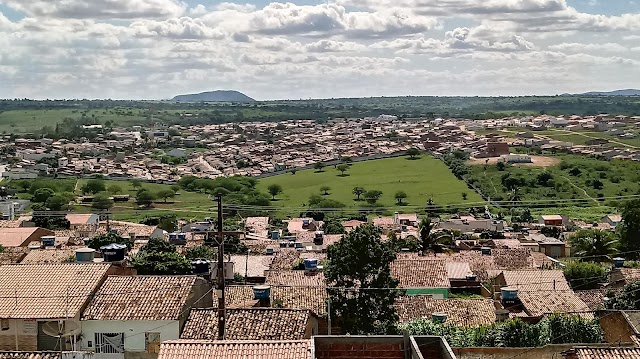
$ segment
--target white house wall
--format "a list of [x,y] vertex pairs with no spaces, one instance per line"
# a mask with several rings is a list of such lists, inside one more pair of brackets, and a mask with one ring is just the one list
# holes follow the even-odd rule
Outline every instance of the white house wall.
[[[95,351],[95,333],[124,333],[125,337],[124,342],[125,351],[138,352],[145,352],[145,332],[157,332],[161,333],[161,341],[180,339],[179,321],[108,321],[90,320],[88,321],[82,321],[82,350],[86,350]],[[92,341],[92,347],[88,346],[88,341]]]

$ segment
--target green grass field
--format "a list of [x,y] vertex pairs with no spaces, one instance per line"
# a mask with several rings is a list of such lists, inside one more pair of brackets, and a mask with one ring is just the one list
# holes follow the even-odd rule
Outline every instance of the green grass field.
[[[358,208],[364,205],[365,201],[355,201],[355,197],[352,193],[352,189],[357,186],[363,187],[367,190],[379,190],[383,192],[378,204],[387,207],[396,207],[396,201],[394,196],[397,191],[404,191],[409,197],[404,201],[410,206],[425,206],[429,198],[433,198],[436,205],[459,203],[465,202],[462,197],[462,192],[467,193],[467,202],[477,202],[483,200],[478,194],[468,188],[464,182],[456,179],[444,163],[428,155],[422,155],[420,159],[413,160],[403,157],[362,162],[352,164],[344,177],[340,176],[340,172],[332,167],[326,167],[322,173],[311,170],[298,171],[295,175],[289,173],[259,180],[258,188],[263,192],[267,192],[267,187],[272,184],[280,184],[283,188],[283,193],[277,196],[278,200],[273,202],[274,206],[293,207],[299,207],[307,203],[311,194],[321,194],[320,189],[323,185],[332,188],[326,197],[343,203],[349,208]],[[409,207],[407,211],[416,210]]]

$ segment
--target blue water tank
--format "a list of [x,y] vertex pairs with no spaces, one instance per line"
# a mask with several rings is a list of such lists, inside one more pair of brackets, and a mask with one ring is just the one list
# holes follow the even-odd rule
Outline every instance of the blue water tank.
[[181,241],[185,241],[187,238],[187,234],[185,233],[177,233],[177,240]]
[[502,300],[514,300],[518,299],[518,290],[517,288],[509,287],[503,287],[502,286],[501,291]]
[[259,286],[254,286],[253,289],[254,295],[254,299],[259,300],[265,300],[270,298],[270,286],[266,285],[263,285]]
[[445,313],[432,313],[432,321],[438,323],[443,323],[445,322],[447,318],[447,314]]
[[169,239],[170,241],[174,241],[178,239],[178,233],[172,232],[174,233],[169,233]]
[[266,254],[269,255],[273,255],[274,253],[274,249],[272,248],[266,248]]
[[271,233],[271,239],[276,240],[280,239],[280,232],[278,231],[274,231],[272,232]]
[[481,250],[481,254],[484,255],[491,255],[492,252],[490,247],[482,247]]
[[303,247],[303,243],[301,242],[295,242],[295,248],[302,249]]
[[625,259],[621,257],[615,257],[617,258],[613,258],[613,264],[615,268],[622,268],[624,264]]
[[308,258],[310,259],[304,259],[304,264],[305,270],[317,270],[318,268],[318,259],[312,258]]
[[87,246],[88,246],[91,241],[91,239],[89,238],[84,238],[83,241],[84,245]]
[[44,236],[42,237],[41,238],[41,243],[43,247],[50,247],[55,246],[55,236]]
[[124,260],[127,248],[126,245],[118,244],[114,243],[100,247],[100,250],[102,254],[103,258],[105,262],[116,262]]

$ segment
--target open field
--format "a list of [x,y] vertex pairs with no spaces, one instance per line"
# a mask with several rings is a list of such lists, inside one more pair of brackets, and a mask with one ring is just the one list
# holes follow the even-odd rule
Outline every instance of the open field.
[[[532,160],[532,163],[523,163],[513,164],[513,166],[520,167],[539,167],[543,168],[556,166],[560,164],[561,160],[557,158],[545,156],[531,156]],[[468,164],[473,165],[485,165],[489,164],[494,165],[497,163],[500,158],[498,157],[494,157],[490,158],[483,158],[473,159],[468,162]]]
[[352,189],[357,186],[363,187],[367,190],[379,190],[383,192],[378,204],[387,207],[397,206],[394,196],[397,191],[404,191],[409,197],[404,201],[411,206],[424,206],[430,197],[438,205],[466,202],[462,198],[462,192],[468,193],[467,202],[483,201],[481,197],[476,193],[468,188],[464,182],[455,178],[444,163],[427,155],[422,155],[419,159],[413,160],[403,157],[355,163],[351,165],[345,177],[340,176],[340,172],[332,167],[326,167],[322,173],[311,170],[299,171],[295,175],[290,173],[259,180],[258,189],[267,193],[267,187],[272,184],[280,184],[285,192],[277,196],[278,200],[273,202],[274,206],[293,207],[299,207],[305,205],[312,194],[321,194],[320,190],[321,186],[329,186],[331,190],[326,198],[342,202],[349,208],[357,208],[365,205],[365,201],[355,201],[355,197],[352,193]]

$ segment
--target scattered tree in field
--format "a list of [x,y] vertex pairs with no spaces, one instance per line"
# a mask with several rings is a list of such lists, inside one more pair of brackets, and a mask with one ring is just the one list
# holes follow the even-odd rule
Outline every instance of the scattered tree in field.
[[292,175],[295,175],[297,172],[298,171],[294,169],[290,171]]
[[175,196],[175,192],[173,190],[169,189],[163,189],[165,190],[161,190],[156,193],[156,197],[160,199],[163,199],[166,204],[167,200],[167,199],[176,197]]
[[320,190],[323,194],[324,196],[329,195],[329,193],[328,192],[332,189],[328,186],[322,186],[321,185]]
[[277,195],[283,192],[283,189],[281,185],[277,184],[272,184],[268,186],[268,191],[272,196],[272,200],[275,200]]
[[394,196],[394,197],[396,200],[398,205],[402,205],[403,204],[403,200],[407,198],[408,197],[405,191],[397,191]]
[[108,192],[115,195],[122,193],[122,189],[119,185],[115,184],[111,185],[107,188],[107,190]]
[[428,251],[432,251],[435,253],[440,253],[446,251],[446,247],[443,243],[452,241],[451,234],[445,231],[435,232],[433,230],[435,226],[429,218],[423,218],[419,225],[419,237],[421,244],[421,248],[424,255]]
[[85,194],[89,193],[90,194],[95,194],[106,191],[106,189],[105,184],[103,180],[94,179],[90,179],[82,188],[82,193]]
[[346,164],[341,164],[336,167],[338,171],[342,172],[341,173],[341,176],[345,176],[345,173],[349,168],[350,167]]
[[177,185],[171,185],[170,188],[173,192],[177,195],[181,188],[180,186],[176,184]]
[[149,208],[152,206],[154,199],[155,201],[155,196],[150,192],[146,190],[142,190],[137,193],[136,199],[136,203],[139,205],[147,207],[145,208]]
[[382,194],[382,191],[376,190],[369,190],[363,194],[365,199],[368,203],[372,205],[376,203],[380,198]]
[[500,161],[496,163],[496,167],[498,171],[504,171],[506,168],[506,164],[502,161]]
[[591,261],[602,260],[609,260],[619,252],[617,248],[618,242],[619,242],[617,237],[614,233],[597,229],[587,229],[585,230],[580,230],[570,237],[569,240],[572,246],[576,251],[576,256],[583,257],[589,257]]
[[46,202],[49,197],[53,196],[55,192],[50,188],[38,188],[34,193],[32,199],[33,202],[44,203]]
[[142,182],[138,179],[132,179],[130,182],[131,186],[136,190],[142,187]]
[[462,192],[462,199],[466,201],[468,197],[468,194],[466,192]]
[[360,196],[366,192],[366,190],[362,187],[354,187],[352,191],[353,194],[357,196],[357,200],[359,201],[360,200]]
[[638,258],[638,252],[640,249],[640,200],[636,199],[627,202],[624,206],[622,212],[622,222],[619,226],[620,240],[620,249],[624,252],[631,252],[625,255],[634,258]]
[[314,168],[316,171],[317,172],[322,172],[325,166],[325,164],[321,162],[318,162],[314,164]]
[[[394,334],[398,316],[393,305],[400,291],[388,289],[397,288],[398,281],[391,276],[391,263],[395,260],[396,256],[391,244],[381,240],[381,231],[368,223],[353,230],[340,241],[328,247],[328,262],[325,268],[326,279],[331,287],[351,288],[355,290],[328,290],[331,301],[331,315],[341,318],[341,326],[344,331],[351,334]],[[387,288],[384,290],[366,290],[369,288]]]
[[410,158],[411,159],[416,159],[416,158],[420,153],[420,151],[416,148],[409,148],[406,152],[406,156],[407,154]]
[[93,199],[91,204],[92,208],[99,210],[108,210],[112,208],[114,204],[113,200],[109,197],[109,195],[103,192],[95,195]]
[[45,203],[46,206],[49,210],[54,211],[60,211],[64,209],[68,204],[69,200],[63,196],[59,195],[55,195],[48,197]]
[[161,239],[151,239],[147,245],[142,248],[139,254],[132,258],[132,264],[139,275],[179,275],[190,274],[192,270],[191,262],[183,255],[176,252],[173,245]]

